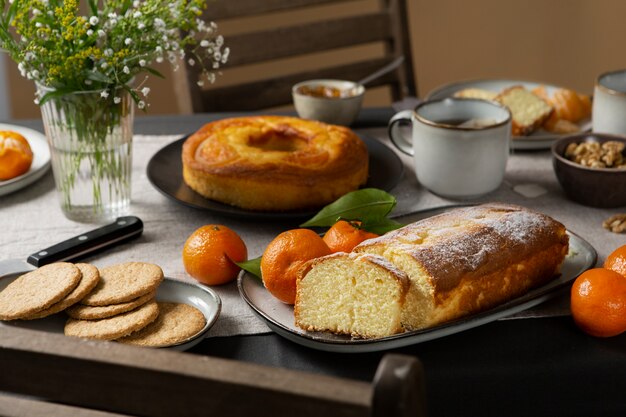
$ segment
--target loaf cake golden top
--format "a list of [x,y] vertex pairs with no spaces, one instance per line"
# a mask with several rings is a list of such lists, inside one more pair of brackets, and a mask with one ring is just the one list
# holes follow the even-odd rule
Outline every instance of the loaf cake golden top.
[[195,169],[218,175],[261,178],[268,177],[276,181],[287,181],[308,184],[352,173],[355,166],[367,166],[368,155],[366,147],[359,137],[348,128],[286,116],[253,116],[220,120],[209,123],[187,139],[183,147],[183,163]]
[[554,245],[568,248],[568,237],[564,226],[546,215],[517,206],[505,204],[486,204],[478,206],[458,209],[414,223],[380,237],[363,242],[354,251],[361,252],[373,247],[391,245],[412,256],[431,277],[436,291],[448,291],[457,287],[461,279],[478,273],[485,275],[519,262]]

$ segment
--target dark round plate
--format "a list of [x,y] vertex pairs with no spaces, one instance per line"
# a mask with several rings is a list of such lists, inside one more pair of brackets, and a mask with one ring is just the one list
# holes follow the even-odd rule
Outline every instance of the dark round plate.
[[[147,166],[147,175],[149,180],[158,191],[177,202],[187,206],[224,215],[252,219],[282,219],[310,217],[317,213],[317,210],[277,212],[253,211],[231,206],[207,199],[194,191],[185,184],[182,177],[182,163],[181,156],[182,146],[187,137],[186,136],[161,148],[150,160]],[[363,135],[359,135],[366,145],[369,152],[369,177],[365,187],[377,188],[389,191],[398,184],[404,173],[403,163],[395,152],[377,140]]]

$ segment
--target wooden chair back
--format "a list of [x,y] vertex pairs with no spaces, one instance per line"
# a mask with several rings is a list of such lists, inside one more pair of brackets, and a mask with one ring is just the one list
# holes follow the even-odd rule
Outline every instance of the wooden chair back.
[[191,66],[187,63],[175,72],[175,87],[179,108],[182,113],[218,111],[251,111],[291,104],[291,89],[294,84],[303,80],[328,78],[358,81],[401,55],[405,57],[404,63],[396,70],[372,82],[368,87],[389,86],[393,102],[417,94],[411,52],[406,0],[379,0],[378,11],[363,14],[358,12],[360,0],[218,0],[209,4],[204,17],[217,22],[237,18],[304,9],[331,3],[349,2],[355,5],[355,15],[315,21],[296,25],[287,25],[265,30],[250,31],[226,36],[226,44],[231,50],[228,61],[223,68],[224,73],[230,69],[269,61],[369,44],[382,44],[384,51],[381,56],[360,58],[356,61],[326,68],[322,63],[304,71],[268,77],[228,86],[220,86],[219,79],[216,85],[208,88],[198,87],[199,65]]
[[70,416],[99,417],[131,415],[152,417],[189,416],[233,416],[271,415],[275,417],[310,416],[425,417],[423,370],[417,358],[400,355],[387,355],[382,359],[373,383],[364,382],[166,350],[135,347],[109,342],[88,341],[30,330],[0,326],[0,415],[10,417],[25,416]]

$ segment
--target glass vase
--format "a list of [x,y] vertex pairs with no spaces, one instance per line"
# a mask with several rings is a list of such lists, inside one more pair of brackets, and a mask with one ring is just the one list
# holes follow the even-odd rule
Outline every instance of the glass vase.
[[[41,105],[44,127],[49,144],[56,187],[63,213],[69,219],[82,222],[102,223],[128,213],[131,195],[131,174],[134,103],[129,93],[121,87],[113,93],[107,94],[99,91],[70,93],[61,95],[51,94],[52,98]],[[39,86],[40,98],[51,91]]]

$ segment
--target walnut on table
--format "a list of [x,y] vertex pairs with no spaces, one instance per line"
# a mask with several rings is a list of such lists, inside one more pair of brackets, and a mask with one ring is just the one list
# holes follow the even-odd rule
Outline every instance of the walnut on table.
[[626,233],[626,214],[618,214],[613,216],[612,216],[603,222],[603,227],[615,233]]

